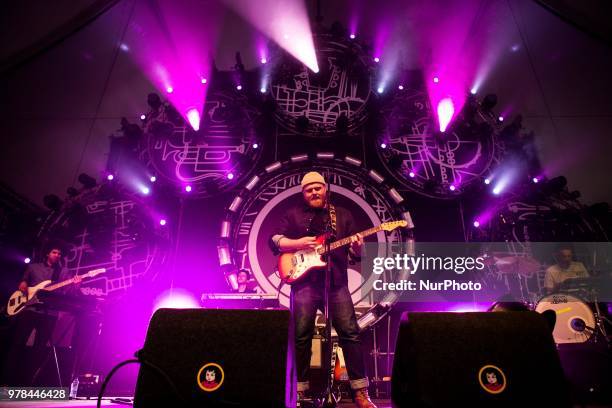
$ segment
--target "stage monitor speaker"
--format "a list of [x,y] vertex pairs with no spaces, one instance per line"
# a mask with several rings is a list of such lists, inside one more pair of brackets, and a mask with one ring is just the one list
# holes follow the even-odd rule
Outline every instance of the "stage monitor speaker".
[[137,380],[134,402],[134,407],[165,406],[253,406],[284,407],[291,396],[288,392],[288,344],[289,310],[232,310],[210,309],[159,309],[153,316],[148,329],[144,347],[138,354],[142,361]]
[[409,313],[401,323],[397,340],[392,373],[392,401],[394,407],[446,407],[450,406],[507,407],[540,406],[569,407],[569,396],[566,383],[549,326],[544,318],[537,312],[519,312],[465,313]]

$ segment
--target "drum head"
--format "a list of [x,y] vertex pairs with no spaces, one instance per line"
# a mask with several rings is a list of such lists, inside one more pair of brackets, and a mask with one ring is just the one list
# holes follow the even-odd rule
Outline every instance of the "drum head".
[[579,343],[586,342],[591,336],[595,327],[595,320],[594,315],[590,307],[584,302],[577,297],[569,294],[556,293],[544,297],[536,304],[536,312],[542,313],[547,310],[554,310],[557,318],[553,332],[553,337],[556,344],[569,343]]

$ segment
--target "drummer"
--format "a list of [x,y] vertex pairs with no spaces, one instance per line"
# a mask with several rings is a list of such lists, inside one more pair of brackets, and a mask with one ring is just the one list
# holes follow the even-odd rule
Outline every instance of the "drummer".
[[573,278],[583,278],[590,277],[583,263],[579,262],[573,261],[573,248],[567,244],[562,244],[557,247],[555,256],[557,263],[546,269],[544,281],[544,287],[547,294],[550,294],[559,291],[560,286],[565,280]]

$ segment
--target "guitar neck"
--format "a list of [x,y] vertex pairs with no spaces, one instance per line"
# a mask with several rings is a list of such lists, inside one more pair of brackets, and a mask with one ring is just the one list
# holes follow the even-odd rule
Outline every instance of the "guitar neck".
[[[336,241],[330,244],[330,250],[334,250],[343,246],[347,245],[351,243],[351,238],[358,234],[355,234],[342,239]],[[384,229],[381,224],[380,226],[373,227],[358,233],[364,238],[370,235],[372,235]],[[326,254],[326,247],[324,246],[319,249],[319,254]]]
[[74,282],[73,281],[72,279],[70,279],[50,285],[44,288],[44,290],[48,291],[52,291],[61,288],[70,284]]

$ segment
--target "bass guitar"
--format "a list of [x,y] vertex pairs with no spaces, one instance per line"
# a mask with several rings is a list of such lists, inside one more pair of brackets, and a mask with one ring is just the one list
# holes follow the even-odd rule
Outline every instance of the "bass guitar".
[[[75,278],[71,278],[64,281],[53,284],[51,284],[51,280],[46,280],[33,287],[28,287],[28,291],[27,296],[20,290],[15,291],[11,296],[8,302],[6,311],[9,316],[15,315],[23,310],[27,306],[36,302],[34,297],[39,290],[52,291],[74,283]],[[106,268],[98,268],[100,269],[95,269],[79,276],[84,279],[85,278],[93,277],[99,274],[106,272]]]
[[[279,256],[278,265],[279,274],[283,282],[287,284],[292,284],[303,279],[311,270],[325,268],[326,262],[322,259],[326,252],[325,240],[327,236],[325,234],[317,237],[316,241],[318,245],[312,249],[305,249],[292,252],[284,252]],[[363,231],[359,233],[363,238],[381,231],[392,231],[398,228],[408,226],[407,220],[387,222],[380,225]],[[334,250],[343,246],[350,244],[352,240],[357,234],[332,242],[329,246],[330,250]]]

